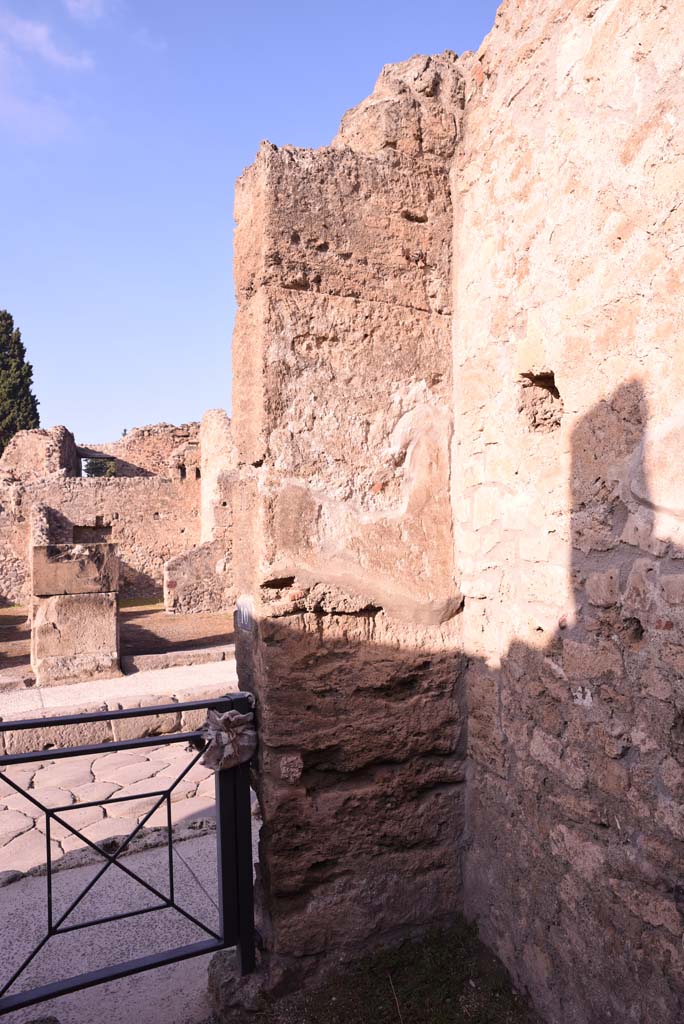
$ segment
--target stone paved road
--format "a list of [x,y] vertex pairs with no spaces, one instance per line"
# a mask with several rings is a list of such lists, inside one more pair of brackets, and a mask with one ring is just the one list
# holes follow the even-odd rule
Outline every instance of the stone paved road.
[[[29,791],[34,798],[46,807],[68,807],[61,817],[96,843],[128,834],[154,804],[155,799],[139,795],[170,787],[192,757],[185,744],[177,743],[139,750],[102,753],[95,757],[83,756],[11,767],[0,770],[0,873],[10,871],[26,872],[46,863],[45,815],[41,810],[13,789],[2,776],[8,777]],[[214,818],[214,775],[197,763],[174,788],[171,797],[172,819],[175,826]],[[84,846],[81,840],[62,825],[53,825],[51,832],[51,856],[55,862],[68,853]],[[166,811],[163,805],[150,818],[144,830],[166,826]],[[107,800],[111,797],[132,799],[90,807],[78,805]]]

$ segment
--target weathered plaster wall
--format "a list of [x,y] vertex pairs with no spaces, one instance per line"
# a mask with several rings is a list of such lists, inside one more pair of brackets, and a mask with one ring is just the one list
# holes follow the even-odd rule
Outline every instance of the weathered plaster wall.
[[[468,82],[464,138],[453,167],[455,440],[452,477],[456,518],[455,547],[464,598],[464,640],[473,660],[469,675],[469,779],[464,891],[467,909],[549,1021],[580,1024],[614,1021],[674,1022],[684,1018],[684,690],[683,492],[676,463],[682,443],[683,320],[684,152],[684,24],[680,5],[632,0],[505,3],[478,56],[465,58]],[[535,375],[548,389],[524,382],[523,374]],[[560,398],[548,393],[552,372]]]
[[447,163],[458,136],[462,88],[454,57],[447,54],[385,69],[372,99],[348,114],[332,147],[312,152],[264,145],[237,186],[236,273],[239,307],[234,339],[233,434],[241,470],[236,498],[233,558],[239,594],[238,662],[242,681],[259,696],[260,743],[261,859],[266,874],[261,924],[274,965],[306,971],[318,965],[318,954],[349,956],[370,944],[448,917],[460,902],[459,839],[462,829],[464,663],[456,651],[460,597],[454,581],[449,469],[451,381],[449,280],[452,219]]
[[201,480],[201,542],[220,540],[230,544],[231,530],[231,515],[229,497],[230,485],[229,480],[237,465],[237,456],[231,434],[231,422],[224,409],[207,410],[203,417],[199,431]]

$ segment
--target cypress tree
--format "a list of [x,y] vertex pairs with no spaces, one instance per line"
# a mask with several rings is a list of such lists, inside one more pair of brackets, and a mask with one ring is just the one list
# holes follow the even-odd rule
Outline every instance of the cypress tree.
[[26,358],[26,351],[21,339],[21,331],[14,327],[13,317],[6,310],[0,310],[0,456],[15,432],[25,429],[34,429],[39,427],[38,403],[33,393],[33,368]]

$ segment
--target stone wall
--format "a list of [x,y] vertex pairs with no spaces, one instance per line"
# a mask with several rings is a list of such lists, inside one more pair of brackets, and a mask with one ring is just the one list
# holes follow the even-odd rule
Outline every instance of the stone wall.
[[31,632],[31,664],[37,685],[41,686],[101,677],[110,678],[119,674],[119,631],[118,614],[119,560],[113,544],[49,544],[32,546],[31,570],[32,594],[30,610]]
[[201,480],[201,542],[220,540],[230,544],[232,529],[230,502],[230,478],[237,465],[237,457],[231,434],[231,421],[224,410],[216,409],[207,411],[203,416],[199,432]]
[[236,273],[239,307],[234,339],[233,430],[240,470],[235,500],[233,554],[239,601],[237,653],[241,682],[259,696],[262,895],[261,924],[273,970],[314,971],[325,952],[334,960],[449,917],[460,904],[460,838],[463,826],[465,664],[457,649],[460,595],[455,584],[449,482],[451,376],[449,280],[452,221],[447,161],[458,138],[462,82],[452,53],[385,70],[372,99],[347,116],[332,147],[312,152],[265,145],[237,186]]
[[[200,482],[191,471],[184,479],[158,476],[87,478],[78,476],[79,459],[73,437],[63,427],[48,431],[30,431],[16,436],[0,461],[0,601],[6,604],[26,604],[30,596],[30,573],[29,556],[32,517],[36,509],[47,507],[54,518],[62,519],[62,532],[52,535],[63,542],[108,542],[116,545],[121,559],[121,596],[161,596],[164,563],[170,558],[192,549],[200,540]],[[164,427],[162,455],[172,458],[178,436]],[[67,451],[61,461],[54,452]]]
[[234,431],[241,478],[234,505],[240,682],[259,697],[263,970],[309,970],[465,909],[550,1023],[674,1022],[684,1017],[684,573],[684,496],[676,457],[684,432],[678,389],[684,374],[681,350],[684,169],[681,117],[684,30],[677,6],[632,0],[508,0],[479,54],[417,58],[384,71],[373,95],[347,116],[333,147],[308,152],[265,144],[237,187]]
[[59,426],[48,430],[39,429],[19,431],[9,442],[0,460],[0,478],[6,481],[21,481],[55,475],[68,476],[80,476],[80,460],[73,436],[65,427]]
[[164,598],[166,610],[175,613],[188,613],[230,611],[235,607],[235,594],[232,567],[233,527],[233,493],[235,482],[237,459],[231,435],[231,422],[224,410],[208,410],[203,417],[199,434],[199,468],[201,476],[200,501],[200,545],[173,558],[164,566]]
[[683,25],[678,5],[616,0],[609,2],[506,2],[480,52],[463,60],[468,82],[464,131],[452,174],[455,213],[454,306],[455,445],[452,457],[456,556],[464,597],[464,641],[469,655],[469,775],[464,897],[466,909],[550,1022],[606,1023],[684,1020],[684,674],[683,492],[676,463],[684,428],[679,391],[684,375],[679,329],[684,317],[680,251],[684,241]]
[[190,452],[188,461],[194,470],[199,461],[199,423],[190,423],[179,426],[162,423],[132,429],[117,442],[98,445],[84,445],[81,449],[82,453],[91,452],[93,456],[99,455],[112,457],[115,461],[116,477],[138,476],[176,477],[178,468],[181,464],[180,453],[186,450]]

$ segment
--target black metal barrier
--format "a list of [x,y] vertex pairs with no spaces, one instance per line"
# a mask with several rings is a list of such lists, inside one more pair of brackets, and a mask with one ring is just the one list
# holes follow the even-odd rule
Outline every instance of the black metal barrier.
[[[0,1016],[59,996],[192,957],[236,946],[243,975],[254,970],[254,927],[250,784],[248,763],[215,772],[219,926],[217,931],[177,904],[174,883],[171,795],[176,787],[199,760],[205,747],[201,731],[21,753],[0,755],[0,779],[45,814],[47,925],[45,936],[6,981],[0,977]],[[143,793],[57,807],[46,807],[33,794],[5,775],[3,768],[34,762],[167,745],[188,743],[194,751],[190,761],[168,787]],[[208,939],[70,977],[14,994],[8,993],[53,936],[166,909],[173,909],[208,935]],[[55,915],[53,905],[53,868],[51,852],[51,827],[57,823],[104,859],[105,863],[63,913]],[[70,810],[154,797],[154,804],[112,854],[96,844],[63,817]],[[247,696],[232,695],[213,700],[0,723],[0,733],[93,723],[213,708],[220,713],[233,709],[243,714],[253,709]],[[68,923],[69,917],[97,882],[114,865],[159,900],[154,906],[112,914],[86,922]],[[166,808],[166,827],[168,843],[168,893],[163,892],[122,863],[121,857],[151,817],[164,804]],[[2,940],[2,915],[0,911],[0,950],[5,944]]]

